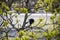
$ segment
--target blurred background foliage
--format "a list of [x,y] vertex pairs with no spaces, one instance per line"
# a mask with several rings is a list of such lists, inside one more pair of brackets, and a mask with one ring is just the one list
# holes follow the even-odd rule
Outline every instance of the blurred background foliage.
[[[17,31],[17,37],[16,38],[14,38],[14,40],[29,40],[29,39],[32,39],[32,40],[37,40],[38,35],[40,35],[38,33],[35,33],[39,31],[38,29],[39,29],[44,26],[50,27],[41,32],[44,38],[45,36],[46,40],[51,40],[51,39],[60,40],[59,36],[60,37],[60,0],[0,0],[0,16],[3,18],[3,23],[2,24],[3,24],[3,28],[9,28],[7,27],[8,26],[8,24],[11,24],[13,27],[14,25],[13,26],[11,21],[13,21],[13,20],[11,20],[11,17],[10,20],[9,19],[6,19],[6,20],[3,17],[7,17],[8,18],[7,15],[12,15],[13,14],[13,12],[8,12],[8,11],[14,10],[15,12],[17,12],[19,15],[20,13],[25,13],[27,15],[25,16],[26,18],[29,17],[27,16],[28,13],[36,13],[38,10],[44,10],[45,13],[47,14],[47,12],[51,12],[51,14],[53,14],[53,16],[50,17],[50,20],[48,22],[44,23],[44,18],[39,18],[37,20],[35,20],[35,22],[31,26],[33,26],[34,25],[34,27],[36,27],[37,29],[35,30],[35,32],[30,32],[31,31],[19,30],[19,31]],[[12,40],[12,39],[8,38],[8,34],[7,33],[9,33],[7,31],[4,34],[6,36],[6,38],[0,38],[0,40]],[[3,32],[3,29],[0,29],[1,33]],[[26,30],[28,30],[29,28],[26,28]],[[16,18],[18,17],[15,15]],[[18,20],[17,20],[17,23],[18,23]],[[2,17],[2,16],[4,16]],[[9,21],[10,21],[10,22]],[[33,28],[33,27],[32,27]],[[16,30],[17,30],[17,29]]]

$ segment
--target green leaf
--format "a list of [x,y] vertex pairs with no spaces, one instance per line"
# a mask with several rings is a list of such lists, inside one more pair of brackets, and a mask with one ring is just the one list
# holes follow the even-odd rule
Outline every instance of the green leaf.
[[12,12],[8,12],[8,14],[12,15],[14,13]]
[[2,6],[2,8],[8,11],[9,9],[10,8],[6,5],[7,4],[3,2],[1,6]]
[[54,37],[58,34],[58,30],[57,29],[52,31],[52,36],[54,36]]
[[21,30],[17,33],[21,36],[25,35],[24,34],[24,30]]
[[23,12],[23,8],[20,8],[20,12]]
[[1,9],[0,11],[0,15],[4,14],[3,13]]
[[5,27],[7,27],[8,23],[8,21],[6,20],[4,20],[3,25]]
[[20,38],[18,37],[16,37],[15,40],[20,40]]
[[42,32],[43,36],[47,37],[49,35],[45,32]]
[[51,16],[50,18],[52,21],[55,17],[56,16]]
[[8,5],[7,7],[6,5],[5,8],[8,12],[9,8]]
[[19,11],[19,8],[15,8],[14,10]]
[[28,36],[24,35],[25,36],[22,36],[21,40],[28,40]]
[[27,14],[28,13],[28,9],[26,8],[20,8],[20,12],[22,13],[26,13]]
[[29,32],[29,36],[34,39],[38,38],[37,37],[36,33],[32,32]]

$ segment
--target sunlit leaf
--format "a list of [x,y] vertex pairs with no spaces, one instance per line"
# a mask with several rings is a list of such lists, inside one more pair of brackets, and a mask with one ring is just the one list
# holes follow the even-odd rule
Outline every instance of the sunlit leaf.
[[22,36],[21,40],[29,40],[28,37],[29,36],[24,36],[26,35]]
[[3,2],[2,4],[2,8],[6,10],[9,10],[9,8],[6,4],[6,3]]
[[33,32],[29,32],[29,36],[32,38],[36,39],[37,37],[37,35]]
[[54,37],[58,34],[58,30],[53,30],[52,32],[52,36],[54,36]]
[[20,38],[19,37],[15,37],[15,40],[20,40]]
[[8,21],[6,20],[4,20],[3,25],[5,27],[7,27],[8,23]]
[[42,32],[43,36],[47,37],[48,35],[48,33],[44,32]]
[[24,34],[24,31],[22,30],[21,30],[17,33],[21,36],[25,35]]
[[0,11],[0,15],[4,14],[3,13],[1,9]]
[[19,11],[19,8],[14,8],[14,10]]
[[51,16],[50,18],[52,21],[55,17],[56,16]]
[[12,15],[14,13],[12,12],[8,12],[8,14]]
[[20,8],[20,12],[23,13],[28,13],[28,9],[26,8]]

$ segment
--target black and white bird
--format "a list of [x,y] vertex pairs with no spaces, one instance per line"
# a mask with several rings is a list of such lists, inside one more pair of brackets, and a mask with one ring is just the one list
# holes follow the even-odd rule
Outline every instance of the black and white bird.
[[34,19],[32,18],[28,20],[29,21],[25,23],[27,24],[25,25],[30,26],[34,23]]
[[34,23],[34,19],[30,18],[32,19],[29,19],[29,23],[30,25]]

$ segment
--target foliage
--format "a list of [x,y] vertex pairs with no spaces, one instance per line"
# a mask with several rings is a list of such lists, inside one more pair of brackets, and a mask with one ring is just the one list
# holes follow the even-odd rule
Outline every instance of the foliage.
[[26,8],[20,8],[20,12],[27,13],[28,13],[28,9]]
[[46,38],[51,40],[51,38],[56,36],[58,34],[58,30],[52,30],[54,31],[49,30],[46,32],[42,32],[42,33]]
[[[29,9],[31,9],[31,8],[28,8],[28,6],[25,7],[19,7],[19,6],[22,6],[18,4],[11,4],[12,7],[15,7],[13,8],[14,12],[9,12],[9,10],[11,10],[11,8],[7,5],[8,3],[5,2],[0,2],[0,17],[3,19],[3,23],[2,22],[0,26],[4,26],[2,28],[9,28],[8,25],[11,25],[13,29],[14,28],[17,31],[17,35],[18,37],[15,37],[14,40],[29,40],[30,39],[36,40],[38,37],[36,34],[38,34],[38,32],[40,33],[39,31],[40,31],[41,28],[45,27],[46,25],[47,29],[42,29],[43,31],[41,32],[43,36],[44,37],[47,38],[47,40],[51,40],[52,39],[52,37],[54,38],[54,37],[56,37],[56,35],[58,35],[59,34],[59,31],[60,29],[59,28],[60,28],[60,16],[57,16],[57,15],[60,15],[60,11],[59,10],[60,10],[60,0],[37,0],[36,4],[34,5],[34,10],[35,12],[38,11],[38,9],[40,9],[41,8],[42,9],[43,8],[44,11],[46,12],[51,12],[54,15],[50,17],[49,21],[46,21],[46,23],[44,22],[44,18],[42,18],[41,17],[36,20],[35,21],[32,25],[30,25],[27,27],[25,26],[26,25],[26,22],[29,15],[28,14],[29,13]],[[17,19],[18,16],[16,15],[16,11],[19,16],[20,13],[25,13],[24,22],[23,22],[23,26],[20,27],[20,28],[17,29],[14,27],[17,25],[19,26],[20,24],[19,24],[19,20]],[[13,19],[12,18],[15,17],[17,20],[16,21],[17,23],[16,24],[13,24]],[[4,36],[6,36],[6,38],[4,38],[6,40],[8,39],[8,40],[12,40],[7,37],[9,35],[4,33]],[[13,30],[11,28],[8,31],[5,31],[5,29],[2,30],[0,30],[9,33],[10,30]],[[36,32],[31,32],[31,30]],[[36,30],[33,30],[35,28]],[[60,40],[57,38],[57,40]],[[51,27],[53,27],[52,29]],[[47,22],[49,22],[47,23]],[[38,30],[36,31],[36,30]],[[28,32],[28,31],[30,31]],[[23,1],[22,1],[23,2]],[[26,5],[27,5],[27,4]],[[18,6],[18,7],[17,6]],[[30,27],[29,27],[30,26]],[[32,27],[31,27],[32,26]],[[48,28],[49,27],[49,28]],[[29,30],[30,29],[30,30]],[[37,33],[36,33],[37,32]]]
[[3,13],[1,9],[0,11],[0,15],[4,14]]
[[4,10],[9,10],[9,7],[3,2],[1,5]]
[[8,23],[8,21],[6,20],[4,20],[3,25],[3,27],[7,27]]
[[20,32],[19,30],[19,35],[22,36],[24,35],[24,31],[22,29]]

